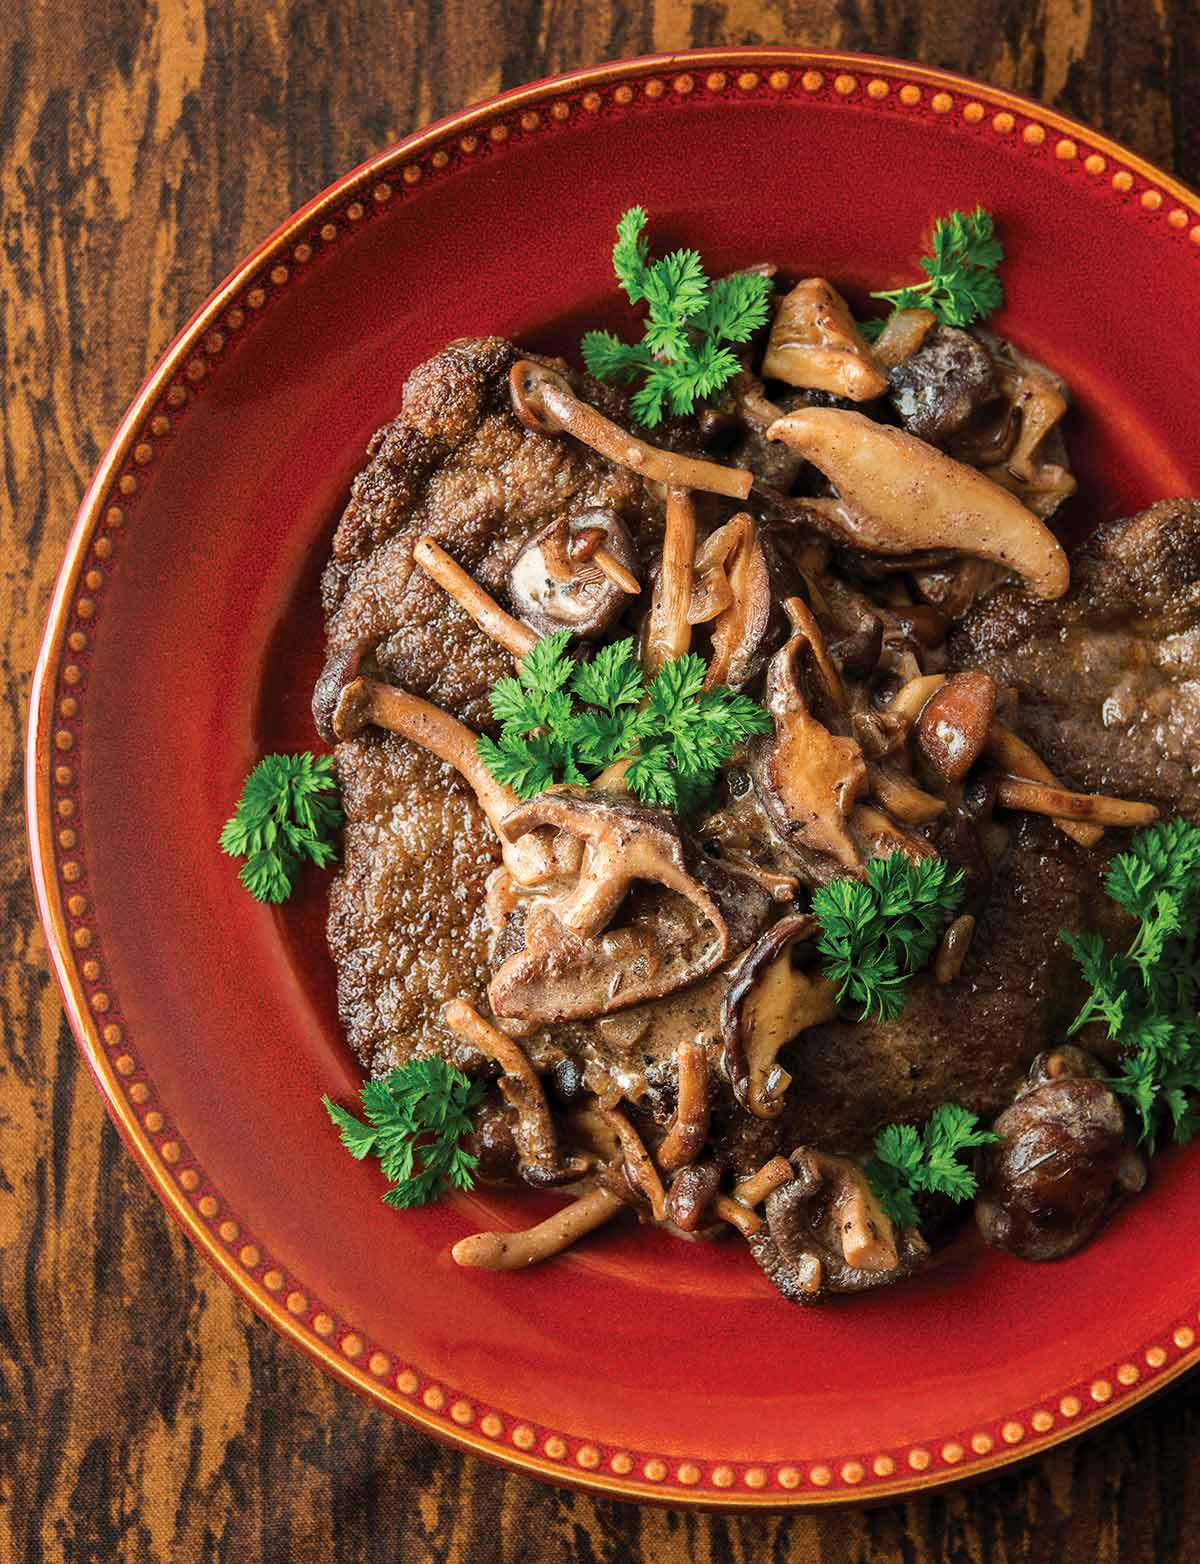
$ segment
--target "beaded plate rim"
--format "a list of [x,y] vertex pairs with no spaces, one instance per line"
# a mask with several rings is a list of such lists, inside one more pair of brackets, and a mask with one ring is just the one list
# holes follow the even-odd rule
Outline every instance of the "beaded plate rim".
[[431,1379],[325,1309],[311,1287],[286,1274],[212,1186],[159,1102],[122,1026],[119,1001],[105,982],[102,946],[89,918],[86,856],[79,848],[76,736],[96,605],[127,521],[172,425],[293,277],[400,199],[538,134],[550,134],[588,116],[672,105],[694,94],[838,102],[971,127],[1015,149],[1074,168],[1162,225],[1163,237],[1200,247],[1200,198],[1148,162],[1081,124],[1021,96],[936,69],[857,53],[785,49],[721,48],[648,56],[585,68],[510,91],[438,121],[362,163],[296,212],[238,266],[180,330],[124,416],[84,496],[55,587],[34,675],[27,742],[26,800],[32,868],[39,911],[70,1024],[114,1121],[161,1200],[213,1267],[260,1316],[337,1378],[428,1434],[533,1475],[622,1498],[713,1508],[802,1507],[901,1495],[975,1477],[1044,1450],[1133,1406],[1200,1360],[1195,1312],[1091,1377],[1006,1416],[918,1444],[794,1462],[679,1457],[620,1447],[543,1427]]

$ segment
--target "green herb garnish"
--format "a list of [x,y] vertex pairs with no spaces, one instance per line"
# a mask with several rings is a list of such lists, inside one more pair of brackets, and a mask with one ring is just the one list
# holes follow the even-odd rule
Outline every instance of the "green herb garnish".
[[307,859],[323,868],[332,863],[337,853],[330,839],[345,818],[336,799],[337,785],[331,756],[274,754],[266,757],[249,773],[234,815],[226,822],[219,837],[220,845],[228,855],[247,859],[238,873],[242,884],[259,902],[280,903],[291,894],[301,865]]
[[771,717],[750,699],[723,686],[705,690],[706,665],[701,657],[690,653],[664,665],[648,687],[636,660],[632,637],[605,646],[590,662],[577,664],[565,653],[571,632],[564,630],[542,639],[524,659],[518,676],[501,679],[490,692],[491,708],[502,729],[498,740],[480,736],[477,749],[489,772],[523,799],[532,798],[558,781],[585,785],[609,765],[635,756],[625,775],[626,785],[641,800],[687,813],[698,806],[721,768],[748,736],[772,731]]
[[642,343],[628,344],[609,332],[591,331],[582,338],[581,349],[587,369],[597,379],[627,384],[646,376],[629,403],[634,416],[649,428],[660,424],[667,410],[679,416],[693,412],[697,403],[711,398],[742,366],[726,343],[745,343],[767,319],[771,283],[768,277],[749,271],[709,280],[697,251],[683,248],[652,262],[644,232],[648,214],[638,205],[625,212],[618,223],[613,255],[614,274],[632,304],[646,302],[647,316]]
[[973,1198],[977,1191],[977,1180],[972,1170],[957,1159],[961,1152],[999,1140],[995,1133],[979,1128],[977,1115],[956,1104],[943,1104],[931,1116],[922,1130],[907,1124],[889,1124],[875,1139],[873,1157],[865,1164],[868,1179],[887,1215],[901,1227],[919,1226],[919,1214],[913,1195],[919,1191],[944,1194],[957,1203]]
[[1110,955],[1099,933],[1060,934],[1078,961],[1092,992],[1067,1033],[1074,1035],[1091,1022],[1102,1022],[1124,1051],[1120,1071],[1108,1084],[1138,1115],[1141,1141],[1152,1151],[1168,1119],[1176,1142],[1186,1142],[1198,1126],[1192,1102],[1200,1089],[1200,965],[1197,961],[1197,935],[1200,930],[1200,828],[1176,818],[1138,831],[1128,851],[1113,859],[1104,881],[1108,896],[1138,920],[1138,928],[1127,950]]
[[[945,325],[964,327],[987,316],[1004,304],[1004,290],[996,271],[1004,257],[1003,247],[996,235],[992,216],[980,205],[973,214],[956,210],[933,223],[932,254],[920,259],[926,282],[874,293],[870,296],[890,302],[895,310],[911,308],[931,309]],[[867,340],[874,341],[884,329],[884,320],[870,320],[860,323],[860,329]]]
[[446,1188],[471,1189],[478,1158],[462,1149],[460,1141],[472,1128],[470,1113],[482,1100],[483,1088],[437,1055],[411,1060],[392,1070],[387,1077],[363,1084],[361,1098],[366,1125],[326,1096],[321,1099],[347,1150],[358,1160],[374,1153],[391,1185],[382,1198],[387,1205],[400,1209],[416,1208],[437,1198]]
[[860,1020],[875,1014],[881,1020],[892,1020],[903,1007],[907,982],[928,962],[936,947],[944,924],[957,910],[963,897],[962,870],[953,870],[942,858],[928,858],[914,864],[899,851],[883,859],[872,859],[866,866],[867,881],[837,878],[815,891],[811,909],[822,925],[817,947],[826,958],[825,974],[838,985],[838,1001],[848,998],[863,1006]]

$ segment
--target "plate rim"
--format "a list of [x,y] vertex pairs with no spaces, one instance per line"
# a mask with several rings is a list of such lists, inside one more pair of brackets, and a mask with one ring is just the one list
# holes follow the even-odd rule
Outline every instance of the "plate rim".
[[[51,805],[51,769],[71,754],[73,735],[57,679],[81,615],[79,589],[96,539],[123,522],[124,500],[140,488],[137,475],[154,457],[151,414],[173,383],[198,385],[211,367],[205,354],[223,317],[239,332],[286,286],[297,259],[332,224],[339,245],[374,212],[450,164],[436,161],[454,139],[464,156],[543,129],[542,104],[562,122],[605,106],[620,110],[704,90],[712,96],[769,90],[871,108],[895,96],[920,119],[980,126],[989,115],[994,133],[1041,156],[1053,131],[1055,161],[1077,161],[1124,200],[1141,177],[1140,206],[1200,249],[1200,198],[1172,176],[1110,138],[1024,96],[939,68],[856,52],[747,46],[658,53],[583,67],[508,90],[439,119],[359,163],[294,212],[246,256],[187,320],[149,374],[120,422],[85,492],[53,590],[32,681],[27,729],[25,790],[28,840],[37,908],[68,1021],[110,1116],[158,1198],[214,1270],[263,1320],[339,1380],[421,1431],[486,1459],[540,1478],[622,1499],[710,1509],[796,1509],[894,1498],[979,1477],[1043,1451],[1125,1411],[1200,1362],[1200,1345],[1190,1324],[1159,1332],[1169,1344],[1137,1348],[1150,1373],[1125,1360],[1113,1373],[1044,1397],[1061,1415],[1036,1412],[1003,1423],[999,1439],[978,1433],[967,1449],[957,1438],[906,1449],[906,1472],[892,1456],[878,1456],[869,1474],[858,1455],[797,1464],[618,1452],[602,1472],[599,1450],[582,1435],[541,1432],[542,1452],[514,1435],[530,1427],[508,1412],[505,1440],[479,1431],[473,1409],[446,1387],[400,1389],[347,1350],[354,1327],[321,1333],[264,1287],[186,1195],[163,1142],[156,1143],[120,1084],[128,1056],[106,1031],[107,993],[88,986],[72,943],[67,888],[82,869],[58,840]],[[454,1410],[460,1405],[472,1412],[466,1424]]]

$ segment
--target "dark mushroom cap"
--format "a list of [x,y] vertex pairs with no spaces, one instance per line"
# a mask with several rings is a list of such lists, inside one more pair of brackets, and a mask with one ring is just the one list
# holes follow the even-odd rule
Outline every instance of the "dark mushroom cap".
[[[761,1028],[753,1023],[764,1019],[755,1015],[755,1000],[766,971],[782,957],[795,964],[806,954],[815,959],[815,948],[811,943],[818,929],[817,919],[807,913],[786,915],[766,930],[741,960],[722,1003],[721,1022],[724,1067],[738,1103],[760,1117],[773,1117],[781,1111],[784,1103],[782,1090],[771,1091],[775,1055],[780,1044],[770,1040],[770,1033],[780,1028]],[[790,1011],[798,1011],[794,995],[788,995]],[[797,984],[809,985],[797,970]],[[751,1093],[755,1082],[761,1081],[761,1090]],[[796,1014],[797,1021],[803,1025],[803,1016]]]
[[921,759],[939,781],[948,786],[962,782],[983,751],[996,710],[998,692],[994,679],[983,671],[971,670],[951,675],[924,706],[916,726],[916,740]]
[[314,688],[311,709],[318,734],[327,744],[353,738],[368,721],[368,702],[354,699],[352,687],[358,683],[361,667],[370,643],[353,642],[331,650]]
[[906,430],[920,438],[938,446],[963,427],[978,409],[996,395],[996,379],[990,354],[967,332],[958,328],[938,324],[929,333],[915,353],[889,369],[890,399]]
[[564,561],[570,555],[572,542],[596,531],[604,533],[603,546],[631,575],[638,576],[639,562],[636,547],[622,520],[609,508],[596,508],[569,518],[559,517],[528,540],[517,557],[509,574],[509,593],[518,618],[542,636],[566,628],[584,639],[600,638],[621,614],[627,602],[627,594],[588,559],[570,559],[562,578],[547,564],[547,550],[556,543]]

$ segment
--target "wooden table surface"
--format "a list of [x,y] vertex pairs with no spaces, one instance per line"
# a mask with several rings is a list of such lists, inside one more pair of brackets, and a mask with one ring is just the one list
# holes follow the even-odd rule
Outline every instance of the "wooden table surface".
[[1193,183],[1200,183],[1200,20],[1192,0],[517,0],[25,0],[0,4],[0,354],[3,364],[3,485],[0,506],[0,1012],[0,1563],[407,1561],[744,1564],[755,1561],[1149,1564],[1200,1559],[1200,1380],[1194,1377],[1122,1422],[974,1489],[866,1511],[741,1519],[690,1515],[578,1497],[445,1450],[355,1399],[260,1325],[179,1237],[109,1126],[62,1017],[34,910],[21,831],[21,735],[38,633],[54,573],[84,484],[128,399],[177,327],[240,256],[298,204],[356,161],[433,117],[507,86],[601,58],[712,43],[802,43],[894,53],[972,73],[1075,113]]

